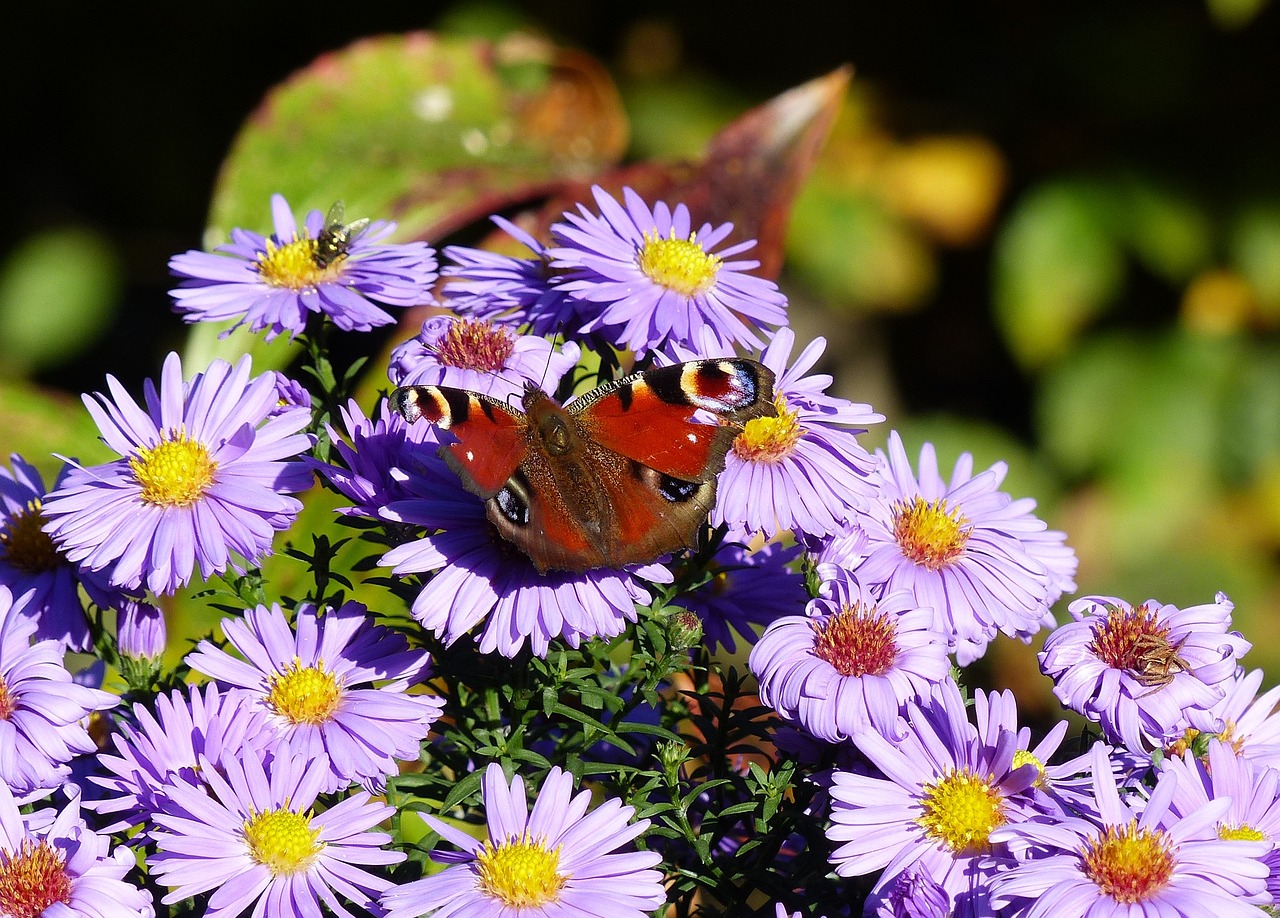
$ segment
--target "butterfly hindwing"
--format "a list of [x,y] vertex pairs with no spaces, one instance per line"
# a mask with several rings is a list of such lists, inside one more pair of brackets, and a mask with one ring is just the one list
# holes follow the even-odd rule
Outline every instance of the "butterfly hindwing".
[[[758,362],[737,357],[696,361],[649,370],[600,387],[567,406],[594,442],[666,475],[682,480],[701,482],[713,479],[723,468],[724,458],[740,428],[751,418],[773,414],[773,373]],[[699,410],[713,414],[720,424],[699,422],[695,417]]]
[[488,500],[502,490],[524,460],[528,449],[527,422],[522,414],[487,395],[449,387],[423,385],[396,389],[391,396],[391,407],[411,423],[421,418],[453,434],[457,441],[441,448],[441,455],[470,491]]

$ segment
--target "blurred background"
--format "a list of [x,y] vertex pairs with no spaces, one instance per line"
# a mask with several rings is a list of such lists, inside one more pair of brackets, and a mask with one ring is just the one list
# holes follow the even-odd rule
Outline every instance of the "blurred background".
[[[865,439],[874,448],[896,426],[914,451],[926,438],[936,443],[945,469],[964,450],[982,467],[1007,460],[1011,495],[1032,496],[1080,554],[1080,591],[1193,606],[1225,590],[1237,604],[1238,626],[1257,646],[1245,664],[1280,672],[1280,154],[1280,9],[1264,0],[1046,4],[835,4],[802,0],[764,6],[653,2],[641,5],[552,2],[152,5],[29,8],[30,25],[7,34],[6,231],[0,239],[0,447],[54,470],[52,451],[98,459],[78,396],[114,374],[135,394],[169,349],[183,349],[188,330],[169,309],[167,258],[226,238],[223,221],[267,229],[266,195],[231,199],[224,159],[269,90],[304,67],[322,82],[328,65],[311,62],[362,37],[429,29],[451,36],[535,36],[597,62],[622,111],[612,139],[625,160],[698,158],[715,133],[753,106],[849,62],[856,69],[829,138],[796,200],[787,230],[782,278],[801,340],[822,333],[838,393],[886,412],[890,421]],[[992,658],[1003,686],[1038,680],[1029,649],[1001,640]],[[363,156],[354,136],[349,161]]]

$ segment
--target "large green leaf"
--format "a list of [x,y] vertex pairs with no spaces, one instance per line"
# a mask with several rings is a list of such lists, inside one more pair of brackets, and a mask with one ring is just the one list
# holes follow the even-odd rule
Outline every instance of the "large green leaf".
[[[495,42],[421,32],[368,39],[323,56],[270,91],[237,135],[218,179],[205,240],[208,247],[223,243],[233,226],[270,231],[269,198],[281,192],[296,212],[328,209],[337,199],[345,202],[347,216],[395,219],[399,238],[435,240],[511,204],[551,191],[567,180],[588,178],[619,159],[626,145],[626,123],[614,84],[595,59],[521,34]],[[285,351],[267,352],[256,339],[237,335],[219,342],[217,326],[198,326],[192,333],[191,355],[231,357],[248,349],[264,357],[260,366],[281,366]]]

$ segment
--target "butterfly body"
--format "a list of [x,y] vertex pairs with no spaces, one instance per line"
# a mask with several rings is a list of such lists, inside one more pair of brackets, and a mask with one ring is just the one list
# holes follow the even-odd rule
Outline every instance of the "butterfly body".
[[[651,370],[603,385],[564,406],[533,385],[525,389],[520,412],[486,395],[448,387],[421,386],[398,389],[391,396],[392,407],[411,422],[423,417],[454,434],[458,441],[440,448],[443,457],[468,490],[485,500],[488,516],[500,534],[526,553],[541,572],[556,569],[578,571],[648,562],[674,549],[695,546],[699,529],[714,504],[716,480],[734,438],[749,419],[773,414],[773,374],[758,362],[742,359],[702,360]],[[715,423],[705,423],[695,417],[701,411],[714,415]]]

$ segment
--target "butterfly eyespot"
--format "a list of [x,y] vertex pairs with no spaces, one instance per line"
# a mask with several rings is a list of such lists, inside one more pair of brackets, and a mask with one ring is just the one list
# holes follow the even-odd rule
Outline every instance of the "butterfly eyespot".
[[512,524],[518,526],[526,526],[529,522],[529,508],[510,487],[504,487],[493,499],[501,515]]
[[701,486],[699,483],[685,481],[668,476],[662,474],[658,490],[663,497],[673,503],[685,503],[693,498]]

